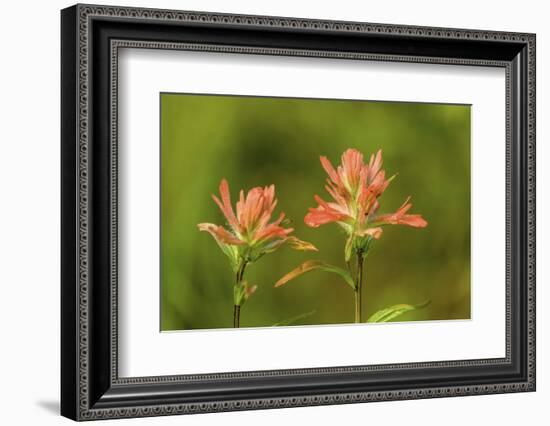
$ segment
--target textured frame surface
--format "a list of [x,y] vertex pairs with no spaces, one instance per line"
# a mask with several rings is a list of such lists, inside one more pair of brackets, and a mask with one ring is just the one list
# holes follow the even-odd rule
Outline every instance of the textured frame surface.
[[[62,222],[62,415],[78,420],[266,408],[525,391],[535,389],[535,65],[535,36],[525,34],[252,16],[78,5],[62,12]],[[501,359],[466,360],[446,362],[362,366],[178,376],[119,378],[117,364],[117,93],[118,49],[123,47],[209,51],[248,54],[325,57],[354,60],[377,60],[505,67],[506,71],[506,206],[506,357]],[[222,28],[242,32],[248,30],[288,34],[287,45],[302,38],[309,47],[291,46],[287,47],[257,46],[228,42],[224,44],[201,41],[182,42],[174,34],[179,29],[193,28],[201,37]],[[140,30],[131,26],[163,25],[171,29],[152,40],[136,37]],[[419,47],[419,54],[402,54],[398,47],[392,52],[387,49],[387,41],[403,40],[406,46],[424,43],[428,48]],[[321,49],[308,34],[344,37],[341,49],[337,37],[333,43],[338,49]],[[463,56],[446,56],[437,50],[440,43],[454,43]],[[475,370],[487,372],[487,378],[460,385],[462,377]],[[370,52],[359,49],[354,37],[370,36],[374,41]],[[101,37],[101,29],[93,30],[94,22],[107,23],[109,36]],[[237,380],[242,383],[242,389],[232,393],[223,388],[230,383],[234,388]],[[108,289],[100,290],[99,276],[108,276]],[[432,385],[418,385],[419,381],[433,376]],[[98,235],[96,229],[108,227],[108,236]],[[478,51],[466,53],[465,47],[479,46]],[[382,383],[382,374],[395,382]]]

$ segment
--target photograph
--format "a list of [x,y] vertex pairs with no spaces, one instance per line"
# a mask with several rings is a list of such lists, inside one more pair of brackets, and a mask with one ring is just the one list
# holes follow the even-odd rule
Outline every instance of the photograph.
[[269,97],[182,93],[160,93],[160,327],[161,331],[234,328],[331,325],[397,322],[471,320],[471,192],[471,105],[361,100]]

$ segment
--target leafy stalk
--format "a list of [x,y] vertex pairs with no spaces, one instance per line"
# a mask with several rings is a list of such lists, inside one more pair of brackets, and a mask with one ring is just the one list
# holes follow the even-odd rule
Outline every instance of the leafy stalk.
[[312,261],[307,261],[303,263],[293,270],[288,273],[280,279],[275,283],[275,287],[279,287],[300,276],[308,272],[315,270],[322,270],[322,271],[334,273],[338,275],[343,278],[346,283],[353,289],[355,289],[355,283],[350,273],[344,269],[329,264],[321,261],[314,260]]

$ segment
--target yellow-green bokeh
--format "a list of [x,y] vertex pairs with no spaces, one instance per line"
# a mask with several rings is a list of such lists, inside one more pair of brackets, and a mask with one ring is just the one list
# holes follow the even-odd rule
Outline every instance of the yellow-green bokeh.
[[314,229],[305,226],[303,218],[309,207],[315,206],[313,194],[329,199],[324,189],[326,175],[319,162],[319,155],[326,155],[336,166],[344,149],[356,148],[368,156],[382,148],[387,176],[398,174],[381,198],[380,212],[394,212],[408,196],[412,195],[413,213],[420,213],[430,223],[426,229],[416,229],[404,226],[386,226],[382,238],[374,243],[366,259],[363,310],[365,318],[381,308],[400,303],[415,304],[430,300],[429,307],[403,315],[398,321],[461,319],[470,318],[470,106],[456,105],[171,94],[161,94],[161,330],[232,327],[233,317],[233,274],[226,258],[210,235],[197,229],[199,222],[224,223],[224,218],[212,199],[222,177],[228,180],[234,202],[240,189],[275,184],[279,202],[275,214],[284,211],[295,229],[295,235],[316,245],[319,253],[294,251],[284,246],[274,253],[265,256],[247,269],[247,281],[258,285],[258,290],[242,308],[241,327],[270,326],[304,314],[308,315],[293,323],[297,325],[347,323],[354,321],[354,293],[337,275],[321,272],[307,274],[280,288],[273,288],[273,284],[283,275],[305,260],[318,259],[344,267],[343,253],[345,237],[336,225],[330,224]]

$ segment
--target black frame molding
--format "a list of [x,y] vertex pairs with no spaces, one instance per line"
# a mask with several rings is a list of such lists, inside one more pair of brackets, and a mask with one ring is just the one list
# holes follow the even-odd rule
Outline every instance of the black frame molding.
[[[61,11],[61,126],[62,256],[61,309],[61,414],[75,420],[83,420],[329,404],[526,391],[535,391],[535,35],[531,34],[238,15],[87,5],[76,5]],[[117,361],[117,120],[118,50],[124,48],[175,49],[253,54],[321,57],[348,60],[367,60],[502,67],[506,70],[507,138],[506,191],[507,195],[506,228],[507,341],[506,358],[367,366],[344,366],[297,370],[283,370],[177,376],[119,378]]]

